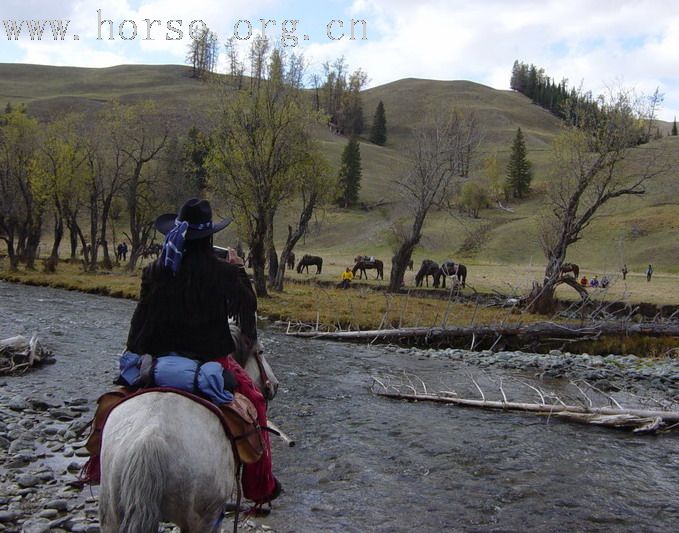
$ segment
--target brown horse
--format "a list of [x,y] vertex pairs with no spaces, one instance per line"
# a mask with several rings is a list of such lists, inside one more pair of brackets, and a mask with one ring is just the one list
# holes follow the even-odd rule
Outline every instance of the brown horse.
[[317,268],[316,274],[321,274],[322,269],[323,259],[319,256],[314,256],[306,254],[302,258],[299,262],[297,266],[297,272],[301,274],[303,269],[306,269],[306,273],[309,274],[309,266],[314,264]]
[[417,287],[421,287],[423,280],[426,282],[426,286],[429,287],[428,279],[430,275],[434,281],[435,280],[440,269],[439,264],[429,259],[425,259],[422,263],[420,268],[416,275],[415,279]]
[[287,268],[290,268],[288,269],[293,270],[295,266],[295,254],[292,252],[290,252],[287,259]]
[[448,260],[443,263],[442,264],[440,269],[434,280],[434,286],[439,288],[439,285],[444,288],[446,287],[446,278],[450,277],[452,281],[454,277],[455,279],[464,289],[466,286],[467,269],[465,265]]
[[564,263],[561,267],[561,274],[563,275],[568,273],[572,273],[575,280],[576,279],[577,280],[579,276],[579,267],[577,264],[571,263]]
[[376,269],[377,271],[376,279],[383,279],[383,262],[380,260],[373,257],[363,256],[358,256],[353,260],[355,260],[355,264],[352,271],[355,277],[357,271],[360,271],[359,279],[362,279],[364,274],[367,280],[368,278],[366,270],[372,269]]

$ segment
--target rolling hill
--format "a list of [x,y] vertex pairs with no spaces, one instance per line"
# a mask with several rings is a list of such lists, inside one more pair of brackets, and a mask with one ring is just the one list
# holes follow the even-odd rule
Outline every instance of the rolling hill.
[[[497,90],[469,81],[437,81],[408,78],[366,90],[363,94],[363,104],[368,130],[378,101],[383,101],[386,110],[388,137],[387,146],[379,147],[366,142],[361,143],[363,173],[360,200],[373,209],[347,211],[329,207],[318,214],[309,234],[297,250],[325,254],[342,262],[360,253],[390,257],[390,227],[403,216],[403,200],[396,196],[393,180],[407,169],[406,147],[412,127],[434,114],[453,108],[476,113],[484,135],[471,179],[480,176],[480,163],[487,154],[496,153],[503,168],[517,127],[521,127],[526,137],[529,158],[534,164],[534,191],[529,199],[509,206],[512,211],[491,208],[482,210],[479,220],[444,211],[432,213],[426,224],[424,238],[415,255],[416,263],[427,256],[441,261],[444,257],[456,257],[472,263],[528,265],[544,262],[536,238],[536,215],[543,206],[543,193],[549,186],[550,143],[561,130],[558,119],[517,92]],[[153,100],[172,116],[180,134],[194,124],[205,129],[216,98],[208,84],[191,78],[189,67],[170,65],[126,65],[101,69],[12,64],[0,64],[0,103],[25,103],[30,113],[44,120],[63,110],[96,110],[114,98],[129,102],[145,99]],[[679,272],[679,173],[674,172],[651,183],[645,196],[623,200],[607,208],[591,225],[582,241],[573,247],[569,259],[594,269],[614,271],[624,262],[634,269],[652,262],[658,271]],[[322,150],[336,171],[346,139],[320,126],[315,133]],[[679,160],[679,137],[667,137],[653,143],[653,148],[675,155],[675,161]],[[475,249],[461,256],[460,249],[465,239],[479,240]],[[284,229],[288,218],[282,214],[278,229]],[[223,238],[227,241],[235,236],[227,233]]]

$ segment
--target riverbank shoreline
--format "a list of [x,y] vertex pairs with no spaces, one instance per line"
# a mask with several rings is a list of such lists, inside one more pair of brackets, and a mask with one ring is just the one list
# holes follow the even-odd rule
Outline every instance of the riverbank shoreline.
[[[483,349],[517,349],[545,353],[571,345],[569,349],[598,354],[616,353],[661,356],[679,347],[678,338],[653,334],[629,335],[624,326],[620,328],[621,335],[593,335],[591,329],[607,321],[579,318],[579,328],[589,330],[580,343],[573,340],[563,343],[552,335],[542,343],[540,335],[533,336],[525,343],[516,342],[517,336],[510,334],[500,341],[498,334],[481,341],[475,330],[523,328],[543,322],[549,318],[527,313],[518,307],[518,299],[496,293],[453,293],[450,289],[404,288],[397,293],[388,293],[386,285],[356,281],[349,290],[337,289],[336,282],[314,278],[288,279],[285,292],[271,292],[268,297],[259,299],[259,317],[270,323],[281,323],[294,330],[312,330],[326,334],[414,328],[433,330],[449,328],[467,328],[471,333],[465,336],[448,336],[447,343],[439,342],[440,347]],[[87,273],[77,264],[62,263],[56,275],[36,270],[0,271],[0,279],[14,283],[49,287],[132,300],[138,299],[140,275],[114,271]],[[589,306],[612,320],[638,324],[675,317],[679,314],[679,306],[661,305],[652,303],[600,302],[593,301]],[[555,316],[550,321],[566,325],[570,322],[567,317]],[[404,337],[390,342],[423,346]]]

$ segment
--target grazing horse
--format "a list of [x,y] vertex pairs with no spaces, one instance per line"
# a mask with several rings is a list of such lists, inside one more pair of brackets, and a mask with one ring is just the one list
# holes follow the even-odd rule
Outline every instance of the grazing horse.
[[411,272],[413,270],[414,266],[414,261],[415,260],[411,259],[410,260],[408,263],[408,268]]
[[301,274],[303,269],[306,269],[306,273],[309,274],[309,266],[314,264],[317,268],[316,274],[320,274],[322,270],[323,259],[320,256],[304,255],[297,265],[297,272]]
[[561,274],[572,273],[575,280],[576,279],[577,280],[579,276],[579,267],[577,264],[571,263],[564,263],[561,267]]
[[373,269],[377,270],[376,279],[383,279],[383,263],[381,260],[366,256],[357,256],[355,259],[355,264],[352,271],[355,277],[357,271],[360,271],[359,279],[362,279],[364,274],[366,279],[368,278],[366,270]]
[[292,252],[290,252],[287,259],[287,268],[291,269],[290,270],[294,269],[295,265],[295,254]]
[[461,284],[463,289],[466,285],[467,269],[465,265],[448,260],[442,263],[441,267],[434,281],[434,286],[438,287],[442,278],[441,287],[446,288],[446,278],[448,277],[455,278],[457,283]]
[[429,276],[431,276],[434,282],[440,269],[438,263],[428,259],[425,259],[422,263],[420,268],[415,277],[416,286],[421,288],[423,280],[426,282],[426,286],[429,287],[428,280]]
[[[216,533],[220,531],[225,502],[231,500],[238,486],[236,462],[231,444],[218,417],[205,407],[184,396],[170,392],[151,391],[124,401],[111,412],[104,428],[101,455],[100,524],[102,533],[134,533],[158,531],[159,522],[173,522],[184,532],[192,533],[207,532]],[[277,387],[277,381],[267,364],[258,364],[255,359],[264,357],[255,354],[262,347],[257,342],[251,352],[240,357],[247,361],[244,367],[259,387],[264,380],[268,385],[264,393],[269,396]],[[237,349],[243,350],[238,341]]]

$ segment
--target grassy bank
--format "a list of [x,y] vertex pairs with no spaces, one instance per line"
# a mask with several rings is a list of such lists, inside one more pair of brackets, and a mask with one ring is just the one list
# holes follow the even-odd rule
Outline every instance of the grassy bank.
[[[538,316],[526,314],[513,314],[507,309],[478,307],[474,304],[449,302],[445,300],[388,294],[365,286],[344,290],[324,287],[313,283],[288,283],[283,293],[272,292],[269,297],[259,299],[259,314],[266,319],[317,325],[321,329],[371,329],[390,326],[394,327],[456,325],[532,322],[539,320]],[[61,263],[54,275],[38,270],[29,271],[22,268],[15,272],[9,272],[6,260],[1,260],[0,265],[0,279],[21,283],[73,290],[116,297],[137,299],[139,289],[139,273],[131,274],[121,268],[94,273],[83,272],[81,265]],[[301,280],[306,277],[293,272],[290,277]],[[327,279],[336,279],[330,274]]]

